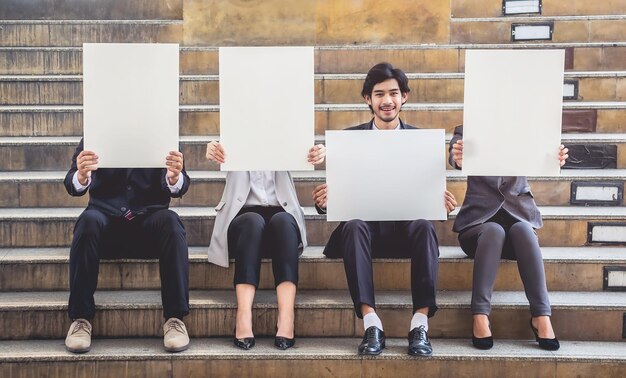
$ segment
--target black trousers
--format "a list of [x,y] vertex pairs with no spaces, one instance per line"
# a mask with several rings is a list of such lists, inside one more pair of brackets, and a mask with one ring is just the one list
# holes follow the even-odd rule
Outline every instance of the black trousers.
[[342,245],[344,266],[350,292],[357,316],[362,319],[361,304],[367,304],[375,309],[375,299],[374,294],[372,258],[411,258],[411,285],[413,308],[413,312],[420,308],[429,307],[429,317],[433,316],[437,309],[436,302],[436,287],[438,271],[438,259],[439,253],[437,236],[433,225],[430,221],[422,220],[386,222],[368,222],[360,220],[351,220],[344,224],[342,230]]
[[129,221],[121,217],[112,217],[94,209],[87,209],[80,215],[74,229],[74,235],[70,251],[70,294],[68,312],[70,318],[75,319],[79,318],[92,319],[95,313],[94,293],[97,286],[100,259],[141,258],[159,258],[161,283],[161,292],[164,318],[176,317],[181,319],[189,313],[188,250],[184,226],[176,213],[168,209],[163,209],[147,215],[140,215]]
[[241,284],[249,284],[258,287],[259,283],[261,258],[271,258],[275,284],[276,287],[281,283],[287,281],[292,282],[297,285],[298,281],[298,267],[299,247],[301,240],[298,224],[292,215],[286,212],[280,207],[271,207],[254,206],[243,208],[230,224],[228,230],[229,255],[235,259],[235,266],[234,285]]

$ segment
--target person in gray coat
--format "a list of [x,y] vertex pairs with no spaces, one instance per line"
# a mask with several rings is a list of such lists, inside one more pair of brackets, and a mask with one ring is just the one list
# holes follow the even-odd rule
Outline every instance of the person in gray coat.
[[[228,268],[229,257],[235,259],[234,283],[237,300],[237,311],[234,343],[237,347],[247,350],[255,346],[255,340],[252,328],[252,305],[259,281],[261,258],[271,258],[278,303],[278,320],[275,346],[280,349],[287,349],[295,345],[294,324],[295,316],[294,312],[296,289],[298,281],[298,258],[307,244],[303,210],[300,206],[291,174],[283,171],[235,171],[227,173],[224,191],[220,202],[216,207],[216,217],[208,253],[209,262]],[[225,151],[218,142],[213,141],[207,144],[206,158],[217,163],[225,163]],[[312,164],[321,164],[324,160],[326,151],[324,146],[320,144],[311,148],[308,153],[308,161]]]
[[[531,312],[530,326],[540,347],[549,350],[558,350],[559,344],[550,321],[551,312],[541,251],[535,230],[543,226],[541,215],[535,203],[527,178],[523,176],[502,177],[496,176],[468,176],[465,200],[454,222],[453,231],[459,233],[458,238],[462,249],[468,256],[474,259],[473,281],[471,307],[473,318],[472,344],[479,349],[489,349],[494,345],[488,316],[491,311],[491,298],[499,263],[501,258],[516,260]],[[463,158],[463,126],[457,126],[449,147],[449,162],[455,169],[461,169]],[[558,157],[561,167],[567,158],[567,150],[562,144],[559,149]]]

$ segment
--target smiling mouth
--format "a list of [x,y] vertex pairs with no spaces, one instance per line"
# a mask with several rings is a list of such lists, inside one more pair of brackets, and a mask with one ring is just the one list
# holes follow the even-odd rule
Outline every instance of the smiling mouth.
[[394,107],[381,107],[381,110],[387,112],[392,111],[396,108]]

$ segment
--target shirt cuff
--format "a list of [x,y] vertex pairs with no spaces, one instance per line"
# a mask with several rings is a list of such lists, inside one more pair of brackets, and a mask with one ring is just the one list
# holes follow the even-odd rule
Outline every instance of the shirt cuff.
[[86,185],[82,185],[78,180],[78,172],[75,172],[73,176],[72,182],[75,190],[78,192],[82,192],[86,190],[89,186],[91,182],[91,178],[88,178],[87,184]]
[[166,175],[166,185],[167,183],[169,189],[172,194],[177,194],[182,189],[184,180],[182,172],[179,175],[178,180],[174,185],[170,185],[167,176],[167,172]]

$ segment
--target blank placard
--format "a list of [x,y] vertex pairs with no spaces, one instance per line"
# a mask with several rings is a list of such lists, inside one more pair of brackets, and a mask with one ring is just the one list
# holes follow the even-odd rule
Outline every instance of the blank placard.
[[314,145],[314,51],[312,47],[225,47],[219,49],[220,105],[220,141],[226,153],[226,162],[220,166],[222,171],[263,170],[313,170],[313,166],[307,162],[308,149]]
[[165,167],[165,160],[170,150],[179,150],[179,44],[97,44],[85,43],[83,47],[83,79],[84,149],[94,151],[99,157],[99,168],[125,167],[134,168]]
[[327,221],[345,221],[353,219],[377,221],[427,219],[432,220],[442,220],[448,218],[444,203],[444,195],[446,187],[445,168],[445,135],[442,129],[434,130],[386,130],[326,131],[327,152],[326,175],[328,187]]
[[564,50],[467,50],[465,64],[464,142],[463,173],[467,175],[496,176],[550,176],[559,174],[558,149],[560,145],[563,89]]

